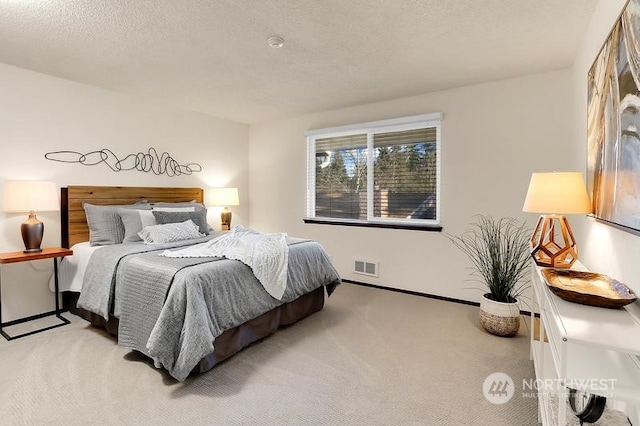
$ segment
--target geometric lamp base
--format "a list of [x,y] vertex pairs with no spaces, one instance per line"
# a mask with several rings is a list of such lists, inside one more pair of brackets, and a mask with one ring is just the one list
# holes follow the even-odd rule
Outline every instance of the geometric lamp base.
[[[562,269],[570,268],[578,258],[577,252],[577,248],[573,234],[566,217],[564,215],[550,214],[540,216],[535,229],[531,238],[531,254],[536,264],[543,267],[564,268]],[[556,220],[559,226],[557,230],[556,224]]]

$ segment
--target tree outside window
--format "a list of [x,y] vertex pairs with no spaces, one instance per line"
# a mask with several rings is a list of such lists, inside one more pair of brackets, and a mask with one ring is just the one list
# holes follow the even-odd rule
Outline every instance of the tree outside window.
[[309,136],[309,154],[313,156],[314,171],[309,177],[308,217],[365,221],[416,222],[435,224],[439,222],[438,212],[439,168],[439,120],[403,125],[394,120],[394,125],[387,127],[381,126],[368,131],[351,131],[347,133],[331,135],[316,131],[317,136]]

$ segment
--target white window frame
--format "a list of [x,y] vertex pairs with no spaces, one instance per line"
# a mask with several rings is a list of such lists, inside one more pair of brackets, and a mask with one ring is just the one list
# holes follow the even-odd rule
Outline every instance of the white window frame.
[[[431,113],[394,119],[383,120],[330,128],[311,130],[306,132],[307,142],[307,195],[306,220],[313,221],[319,220],[325,223],[352,224],[381,224],[396,225],[400,227],[409,226],[439,227],[441,219],[440,212],[441,172],[441,122],[443,117],[443,113]],[[436,219],[428,219],[381,218],[373,216],[374,162],[373,156],[368,154],[374,151],[373,142],[373,136],[377,133],[398,132],[418,129],[427,127],[436,128]],[[367,220],[359,219],[332,218],[316,216],[315,210],[316,187],[315,183],[316,173],[315,143],[316,139],[347,136],[356,134],[367,134]]]

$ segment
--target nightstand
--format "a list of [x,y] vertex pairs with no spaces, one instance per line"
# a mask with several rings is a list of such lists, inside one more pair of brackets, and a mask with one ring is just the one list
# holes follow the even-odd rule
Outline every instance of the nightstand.
[[[11,340],[30,335],[65,325],[71,322],[62,316],[59,305],[58,258],[73,255],[73,250],[62,248],[46,248],[39,252],[35,253],[13,252],[0,253],[0,267],[7,264],[52,258],[54,265],[55,303],[55,310],[6,322],[2,322],[2,293],[1,289],[2,277],[2,269],[0,269],[0,333],[6,340]],[[4,331],[2,327],[7,327],[45,317],[50,315],[54,315],[62,322],[57,324],[14,336],[11,336]]]

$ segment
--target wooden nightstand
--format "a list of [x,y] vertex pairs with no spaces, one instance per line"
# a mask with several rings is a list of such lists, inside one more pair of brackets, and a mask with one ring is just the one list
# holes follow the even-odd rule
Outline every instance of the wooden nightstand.
[[[59,298],[58,265],[58,258],[73,255],[73,250],[62,248],[46,248],[37,253],[12,252],[0,253],[0,265],[52,258],[54,265],[55,303],[55,310],[2,323],[2,294],[1,289],[2,271],[0,268],[0,334],[8,340],[16,339],[65,325],[71,322],[60,315]],[[2,328],[45,317],[50,315],[54,315],[62,322],[57,324],[32,331],[15,336],[9,336]]]

